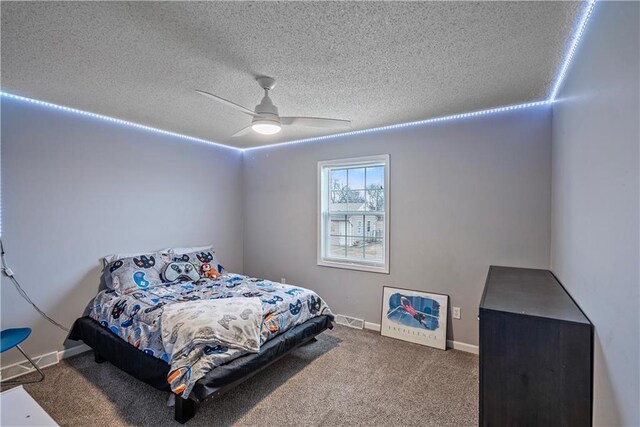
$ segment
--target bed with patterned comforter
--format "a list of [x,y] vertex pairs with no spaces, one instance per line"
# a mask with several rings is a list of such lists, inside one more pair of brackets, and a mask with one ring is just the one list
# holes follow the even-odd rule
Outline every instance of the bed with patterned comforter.
[[249,353],[258,353],[261,344],[296,326],[321,315],[331,315],[329,308],[317,294],[307,289],[234,274],[227,274],[214,279],[204,278],[189,282],[164,283],[124,294],[115,290],[106,290],[99,293],[92,304],[90,316],[119,337],[148,354],[163,360],[171,366],[168,381],[173,392],[186,398],[197,381],[216,367]]

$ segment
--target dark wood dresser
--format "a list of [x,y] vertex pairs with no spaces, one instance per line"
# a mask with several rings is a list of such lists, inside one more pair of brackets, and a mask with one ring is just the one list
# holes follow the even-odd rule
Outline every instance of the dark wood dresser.
[[488,275],[479,311],[480,365],[480,426],[590,426],[592,422],[592,405],[593,327],[588,319],[550,271],[543,270],[491,266]]

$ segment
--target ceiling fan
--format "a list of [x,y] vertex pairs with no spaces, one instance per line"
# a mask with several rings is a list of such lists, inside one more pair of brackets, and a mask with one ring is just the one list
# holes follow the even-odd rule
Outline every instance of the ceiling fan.
[[253,117],[250,125],[235,133],[232,137],[237,137],[246,135],[252,130],[258,133],[266,135],[271,135],[280,132],[283,126],[300,126],[330,129],[340,129],[349,128],[351,123],[350,120],[346,120],[312,117],[283,117],[279,116],[277,107],[273,103],[269,97],[269,91],[274,88],[276,83],[274,78],[262,76],[255,79],[258,83],[265,93],[260,103],[256,106],[254,111],[230,101],[202,90],[196,90],[196,92],[240,111]]

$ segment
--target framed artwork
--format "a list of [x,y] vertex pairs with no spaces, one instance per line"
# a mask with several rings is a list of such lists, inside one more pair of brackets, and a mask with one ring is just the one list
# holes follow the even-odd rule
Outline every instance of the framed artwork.
[[448,295],[429,293],[421,291],[408,290],[384,286],[383,291],[381,328],[381,335],[429,346],[444,350],[446,350]]

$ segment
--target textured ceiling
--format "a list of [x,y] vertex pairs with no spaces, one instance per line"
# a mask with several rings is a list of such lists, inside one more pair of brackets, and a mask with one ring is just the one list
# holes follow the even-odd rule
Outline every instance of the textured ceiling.
[[194,93],[195,88],[208,91],[253,109],[262,96],[254,77],[265,74],[278,79],[271,97],[282,115],[317,116],[350,119],[354,130],[545,99],[580,7],[580,2],[522,2],[141,2],[121,3],[93,2],[3,2],[1,35],[2,83],[3,91],[119,118],[238,147],[256,146],[324,134],[328,131],[288,127],[275,136],[251,134],[241,138],[230,138],[233,133],[249,124],[250,117]]

